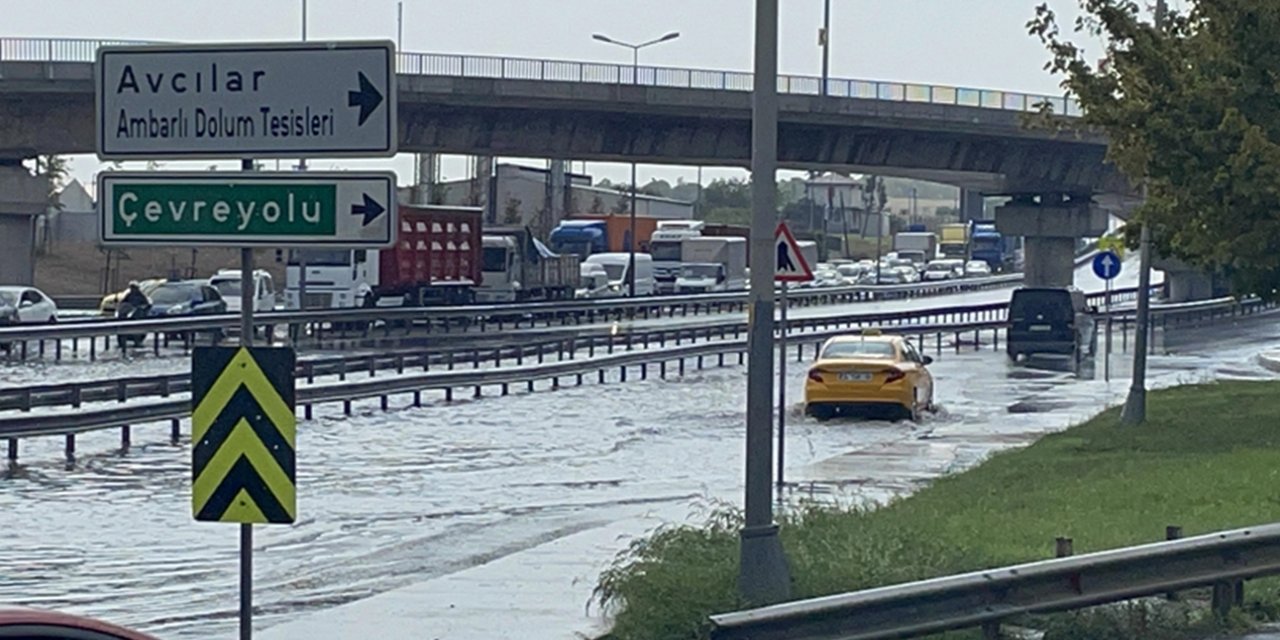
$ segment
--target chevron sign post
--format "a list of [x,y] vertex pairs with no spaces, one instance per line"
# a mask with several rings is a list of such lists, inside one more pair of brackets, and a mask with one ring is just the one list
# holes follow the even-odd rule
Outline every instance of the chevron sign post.
[[290,524],[296,520],[296,432],[294,371],[295,354],[290,348],[197,347],[193,357],[192,388],[193,407],[192,426],[192,507],[195,520],[249,524]]

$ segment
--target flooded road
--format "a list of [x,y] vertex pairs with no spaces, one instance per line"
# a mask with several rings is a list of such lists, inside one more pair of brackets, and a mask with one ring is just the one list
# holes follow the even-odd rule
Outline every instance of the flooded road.
[[[261,627],[494,559],[590,527],[649,510],[696,514],[712,500],[739,501],[743,460],[745,368],[725,366],[673,379],[599,385],[382,412],[373,403],[358,403],[352,419],[332,408],[299,425],[299,523],[293,527],[257,527],[255,602]],[[62,463],[59,438],[24,440],[24,464],[13,478],[0,482],[0,524],[10,535],[0,551],[0,600],[98,615],[172,638],[226,637],[233,631],[236,600],[236,527],[191,521],[189,501],[189,454],[186,445],[145,444],[124,455],[111,452],[115,433],[83,435],[80,463],[69,471]],[[1014,367],[988,345],[982,351],[942,352],[933,367],[943,410],[919,424],[848,420],[820,424],[801,417],[802,368],[790,362],[787,467],[793,491],[821,491],[874,498],[900,491],[941,472],[970,465],[996,448],[1028,441],[1040,433],[1060,429],[1124,398],[1127,369],[1118,361],[1112,382],[1078,379],[1070,372]],[[1152,358],[1152,386],[1219,377],[1267,375],[1249,359],[1262,345],[1280,342],[1280,324],[1265,319],[1241,327],[1221,344],[1191,343]]]

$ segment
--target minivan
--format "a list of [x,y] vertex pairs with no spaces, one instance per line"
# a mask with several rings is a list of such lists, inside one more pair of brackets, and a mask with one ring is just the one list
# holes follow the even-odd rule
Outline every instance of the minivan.
[[[241,277],[242,271],[238,269],[222,269],[209,278],[208,284],[216,290],[226,304],[226,311],[237,313],[241,310]],[[253,311],[258,312],[274,311],[277,303],[273,279],[269,272],[259,268],[253,272],[254,285],[253,300]]]
[[1088,305],[1083,292],[1075,288],[1053,288],[1024,287],[1013,290],[1008,310],[1009,325],[1006,347],[1009,358],[1016,362],[1019,355],[1045,353],[1071,355],[1077,362],[1087,353],[1092,355],[1096,341],[1095,324],[1091,313],[1097,309]]
[[[627,269],[630,261],[630,252],[609,252],[593,254],[586,259],[586,263],[597,264],[604,268],[608,276],[610,289],[617,295],[627,295],[629,290]],[[645,296],[654,294],[656,285],[653,270],[653,263],[651,255],[646,253],[635,253],[635,296]]]

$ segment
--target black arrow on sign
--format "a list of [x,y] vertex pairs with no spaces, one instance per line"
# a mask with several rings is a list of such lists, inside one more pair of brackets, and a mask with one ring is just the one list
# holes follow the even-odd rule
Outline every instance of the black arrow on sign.
[[367,194],[362,194],[363,204],[352,204],[351,209],[351,215],[364,215],[363,226],[367,226],[386,210],[385,208],[375,201],[372,197]]
[[348,95],[349,107],[360,107],[358,126],[362,126],[373,112],[383,102],[383,97],[363,73],[358,71],[359,91],[349,91]]

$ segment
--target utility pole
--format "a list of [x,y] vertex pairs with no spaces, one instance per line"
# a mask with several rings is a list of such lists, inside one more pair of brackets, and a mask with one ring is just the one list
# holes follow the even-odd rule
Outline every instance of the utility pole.
[[[289,253],[296,252],[298,267],[298,310],[305,310],[307,306],[307,258],[305,249],[298,249],[286,251],[286,269],[287,269]],[[301,9],[301,38],[303,42],[307,42],[307,0],[302,0]],[[299,171],[307,171],[307,158],[300,158],[298,166]],[[247,286],[247,281],[242,279],[242,286]]]
[[751,176],[752,212],[750,236],[751,262],[749,305],[750,314],[748,375],[745,489],[745,525],[740,534],[740,569],[738,587],[743,600],[751,606],[773,604],[786,599],[790,593],[789,568],[773,518],[771,497],[772,453],[774,305],[775,246],[773,232],[777,224],[776,193],[778,99],[777,94],[778,0],[755,0],[755,53],[752,104],[752,143]]
[[[1150,328],[1150,303],[1151,235],[1149,222],[1143,221],[1140,237],[1140,264],[1134,360],[1131,388],[1122,411],[1121,422],[1126,425],[1139,425],[1146,421],[1146,389],[1145,385],[1148,343]],[[1155,11],[1155,28],[1163,34],[1164,22],[1167,9],[1165,0],[1157,0]],[[1148,195],[1148,186],[1144,184],[1143,188],[1144,204]]]
[[820,36],[820,44],[822,48],[822,80],[821,95],[828,95],[829,67],[830,20],[831,0],[824,0],[824,14],[823,25]]

